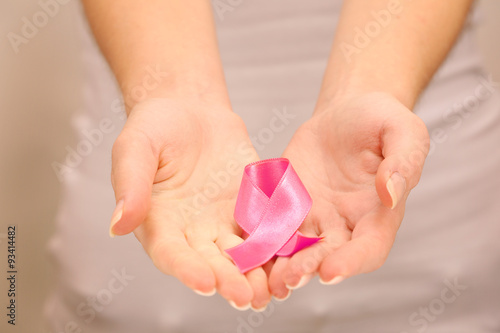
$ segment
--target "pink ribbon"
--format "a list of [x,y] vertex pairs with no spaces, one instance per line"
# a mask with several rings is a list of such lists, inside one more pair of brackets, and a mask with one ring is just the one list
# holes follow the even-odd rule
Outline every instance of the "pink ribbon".
[[290,256],[298,251],[315,243],[322,238],[316,237],[305,237],[298,229],[307,215],[312,205],[312,200],[288,159],[284,158],[275,158],[251,163],[245,167],[241,185],[237,199],[234,216],[236,221],[248,236],[244,242],[237,246],[226,250],[242,273],[263,265],[275,256]]

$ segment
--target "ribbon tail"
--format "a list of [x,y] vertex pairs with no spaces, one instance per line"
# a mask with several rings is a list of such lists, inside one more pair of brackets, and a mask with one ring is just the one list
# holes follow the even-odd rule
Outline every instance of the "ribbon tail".
[[321,237],[308,237],[297,231],[292,237],[275,255],[285,257],[292,255],[301,250],[314,244],[323,238]]

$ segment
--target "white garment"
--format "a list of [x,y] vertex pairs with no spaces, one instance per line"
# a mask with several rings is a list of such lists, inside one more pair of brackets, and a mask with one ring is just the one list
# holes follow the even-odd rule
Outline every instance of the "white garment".
[[[81,131],[97,128],[101,119],[109,119],[115,127],[80,165],[65,177],[62,202],[57,219],[58,227],[50,245],[57,267],[58,284],[47,302],[46,312],[53,332],[73,332],[66,328],[74,324],[84,332],[102,333],[175,332],[425,332],[500,332],[500,241],[500,207],[497,203],[500,196],[500,153],[496,145],[500,142],[500,98],[497,92],[474,98],[474,92],[488,92],[483,86],[484,74],[473,40],[474,20],[470,20],[452,52],[424,94],[415,111],[426,123],[434,143],[420,183],[408,200],[406,215],[392,251],[385,265],[374,273],[354,277],[336,286],[322,286],[315,280],[296,292],[284,303],[272,302],[264,313],[237,312],[218,295],[208,298],[199,296],[172,277],[160,274],[132,235],[110,239],[108,235],[109,220],[115,204],[109,179],[111,146],[124,123],[123,114],[115,112],[119,94],[112,76],[87,31],[81,33],[86,50],[83,61],[87,64],[84,111],[74,118],[78,140],[86,140]],[[286,110],[297,117],[259,153],[262,158],[278,157],[297,127],[310,116],[317,96],[339,13],[341,1],[255,0],[242,2],[220,17],[216,16],[221,52],[234,110],[244,118],[251,136],[258,137],[260,130],[268,126],[274,108]],[[115,279],[122,269],[134,279]],[[88,306],[97,301],[96,310]]]

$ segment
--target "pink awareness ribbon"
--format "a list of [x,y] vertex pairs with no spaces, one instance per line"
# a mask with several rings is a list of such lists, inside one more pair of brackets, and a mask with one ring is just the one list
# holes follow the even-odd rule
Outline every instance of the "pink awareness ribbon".
[[298,229],[307,215],[312,205],[312,199],[287,158],[275,158],[251,163],[245,167],[240,189],[237,199],[234,216],[236,221],[248,236],[245,241],[237,246],[226,250],[242,273],[263,265],[275,256],[290,256],[302,249],[316,243],[322,237],[305,237]]

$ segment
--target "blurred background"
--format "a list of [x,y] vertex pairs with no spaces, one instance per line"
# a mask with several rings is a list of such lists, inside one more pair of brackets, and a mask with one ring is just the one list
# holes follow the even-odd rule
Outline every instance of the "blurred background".
[[[40,9],[39,0],[3,0],[0,4],[1,21],[0,63],[0,148],[2,161],[0,165],[0,269],[0,308],[5,309],[7,282],[4,277],[7,240],[6,241],[7,225],[17,225],[18,295],[18,327],[7,326],[3,309],[0,324],[0,332],[42,332],[43,322],[42,306],[52,280],[52,267],[46,256],[46,244],[54,228],[53,222],[59,200],[60,184],[52,166],[53,161],[62,161],[66,153],[65,146],[74,146],[75,140],[71,131],[71,116],[80,105],[81,79],[82,75],[79,60],[79,45],[72,17],[77,1],[62,1],[58,12],[49,18],[46,25],[33,33],[33,38],[19,42],[19,53],[9,43],[9,32],[20,32],[23,17],[30,17]],[[482,23],[477,29],[478,45],[482,51],[488,70],[496,82],[500,82],[500,45],[499,41],[500,27],[500,0],[481,0],[477,3],[481,11]]]

